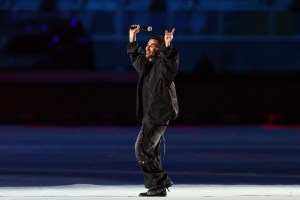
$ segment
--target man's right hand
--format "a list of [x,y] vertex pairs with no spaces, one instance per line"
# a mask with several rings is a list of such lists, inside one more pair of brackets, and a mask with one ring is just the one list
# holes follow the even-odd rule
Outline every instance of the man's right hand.
[[136,35],[139,31],[140,29],[140,25],[133,25],[129,26],[131,27],[129,30],[129,42],[133,42],[136,41]]

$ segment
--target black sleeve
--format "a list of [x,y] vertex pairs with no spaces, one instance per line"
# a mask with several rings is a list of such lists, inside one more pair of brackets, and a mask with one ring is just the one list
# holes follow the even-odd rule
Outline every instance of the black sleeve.
[[162,51],[162,55],[163,59],[162,59],[164,67],[163,71],[170,81],[174,79],[176,74],[178,70],[179,64],[179,54],[178,50],[174,47],[173,46],[169,46]]
[[143,67],[146,61],[146,59],[145,54],[143,50],[137,42],[130,42],[127,47],[127,54],[128,54],[134,68],[136,69],[138,73],[142,73]]

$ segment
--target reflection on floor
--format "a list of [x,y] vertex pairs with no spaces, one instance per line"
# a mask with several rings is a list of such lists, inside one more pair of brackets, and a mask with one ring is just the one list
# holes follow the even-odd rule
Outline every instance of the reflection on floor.
[[[190,200],[202,199],[213,200],[298,200],[300,197],[300,185],[221,185],[176,185],[169,189],[172,190],[167,194],[168,199],[176,199],[181,200],[185,199]],[[145,191],[142,185],[124,185],[120,186],[116,185],[112,186],[94,185],[78,184],[80,185],[53,186],[41,187],[10,187],[0,188],[1,200],[5,200],[20,199],[25,200],[29,199],[36,200],[68,200],[72,199],[91,200],[107,199],[112,200],[121,200],[119,199],[127,200],[135,197],[138,198],[138,194]],[[161,197],[153,197],[150,199],[161,199]]]
[[[143,180],[141,172],[136,162],[134,152],[134,143],[140,127],[75,127],[13,126],[0,126],[0,186],[5,187],[56,186],[82,184],[107,186],[122,185],[143,185]],[[174,126],[170,125],[165,134],[166,142],[166,151],[163,157],[163,166],[175,184],[223,184],[230,185],[235,184],[278,185],[300,184],[300,127],[273,127],[261,126],[225,127]]]

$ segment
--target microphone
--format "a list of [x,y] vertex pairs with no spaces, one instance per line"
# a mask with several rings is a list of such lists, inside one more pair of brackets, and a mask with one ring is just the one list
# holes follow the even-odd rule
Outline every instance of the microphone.
[[[150,26],[140,26],[140,30],[147,31],[149,32],[152,31],[152,27]],[[133,27],[129,27],[129,29],[134,29],[137,27],[135,26],[131,26]]]

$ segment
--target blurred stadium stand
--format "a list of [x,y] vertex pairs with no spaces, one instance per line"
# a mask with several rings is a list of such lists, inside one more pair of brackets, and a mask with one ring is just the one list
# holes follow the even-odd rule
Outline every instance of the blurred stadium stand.
[[41,6],[42,2],[41,0],[28,0],[24,1],[20,0],[14,0],[13,3],[13,7],[12,7],[14,11],[19,11],[23,10],[34,11],[39,10],[40,6]]
[[84,9],[84,1],[82,0],[71,0],[73,1],[67,0],[60,0],[56,1],[57,3],[57,10],[60,11],[79,11],[83,9]]
[[[168,28],[176,27],[176,42],[181,43],[196,43],[226,41],[233,42],[250,42],[254,41],[259,42],[281,42],[287,45],[287,41],[291,42],[299,40],[298,34],[297,13],[289,11],[289,7],[293,4],[291,0],[246,0],[242,1],[236,0],[191,0],[187,1],[179,0],[174,0],[158,1],[160,6],[164,4],[160,2],[165,2],[166,9],[158,12],[153,12],[152,8],[155,8],[156,1],[146,0],[62,0],[58,1],[52,0],[30,0],[26,1],[20,0],[11,1],[7,0],[2,0],[0,6],[2,19],[0,22],[0,27],[5,32],[1,34],[10,37],[10,31],[15,24],[32,19],[41,19],[48,20],[54,17],[64,20],[72,18],[78,18],[84,29],[90,34],[94,41],[95,49],[109,41],[116,43],[127,40],[127,27],[132,23],[136,23],[153,26],[154,33],[161,33]],[[97,62],[95,67],[100,71],[119,69],[117,65],[107,65]],[[190,64],[183,59],[183,64],[182,71],[190,72]],[[139,40],[144,41],[148,40],[148,35],[143,33],[139,35]],[[198,61],[191,54],[190,58],[194,64]],[[117,49],[122,49],[120,45],[115,44]],[[47,11],[47,5],[53,8]],[[291,66],[291,70],[295,70],[295,66]],[[125,64],[128,60],[122,60]],[[282,70],[286,71],[286,65]],[[263,70],[263,66],[258,67]],[[228,70],[236,69],[234,67]]]
[[107,10],[116,11],[119,6],[118,2],[114,0],[103,0],[99,1],[93,0],[89,0],[85,2],[87,3],[86,4],[85,9],[88,11],[96,11]]
[[[178,123],[264,123],[271,119],[275,119],[276,123],[298,123],[300,109],[297,104],[300,100],[296,92],[299,88],[298,74],[300,73],[300,11],[296,0],[119,0],[0,0],[0,82],[6,98],[1,100],[2,105],[8,105],[0,114],[0,122],[22,121],[20,116],[43,116],[36,118],[51,121],[62,119],[56,115],[81,116],[79,122],[87,121],[97,123],[103,122],[108,123],[116,121],[129,123],[134,117],[125,118],[134,108],[135,76],[126,53],[126,47],[128,39],[128,26],[132,24],[151,25],[154,33],[163,34],[165,29],[176,28],[174,44],[180,51],[181,57],[179,73],[177,78],[182,107]],[[80,74],[70,80],[65,73],[65,79],[59,79],[59,84],[55,85],[57,74],[48,73],[41,84],[40,74],[34,72],[44,72],[65,70],[72,71],[81,70]],[[121,93],[131,106],[120,107],[119,100],[106,99],[102,97],[103,92],[115,96],[114,90],[119,92],[119,81],[112,77],[118,77],[124,85]],[[143,46],[149,38],[149,33],[141,32],[137,38]],[[77,86],[82,72],[89,72],[93,75],[83,75],[85,87]],[[14,98],[23,99],[25,95],[28,99],[19,107],[15,106]],[[43,95],[49,98],[40,99],[35,96],[39,90],[44,90]],[[196,97],[191,100],[192,91],[198,91]],[[19,94],[12,94],[10,90],[4,88],[13,88]],[[60,103],[55,97],[61,96],[64,103]],[[85,94],[88,87],[93,88],[91,93]],[[63,90],[71,90],[73,95],[66,94]],[[110,106],[98,106],[101,101]],[[31,74],[25,75],[29,70],[33,70]],[[18,74],[8,74],[12,71]],[[79,91],[73,91],[73,86]],[[44,104],[50,105],[45,109]]]
[[131,11],[129,10],[138,11],[149,11],[151,3],[151,0],[146,0],[142,1],[138,0],[129,0],[125,6],[125,9]]

